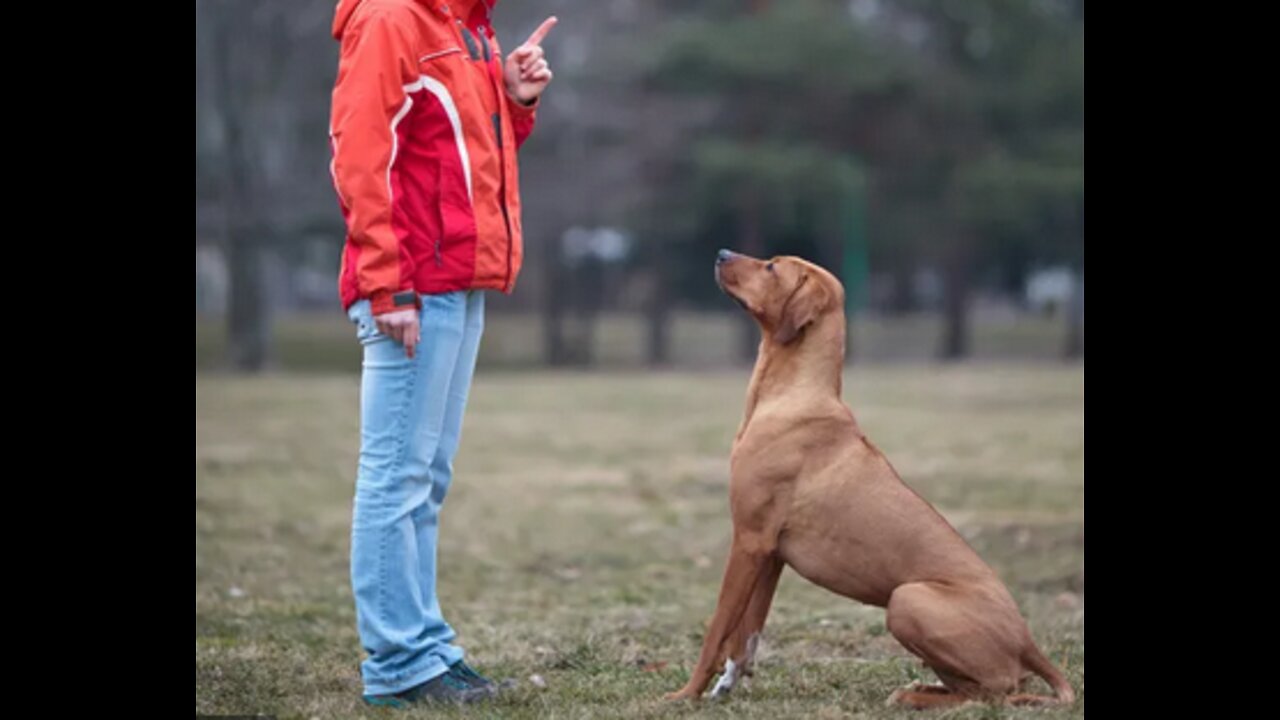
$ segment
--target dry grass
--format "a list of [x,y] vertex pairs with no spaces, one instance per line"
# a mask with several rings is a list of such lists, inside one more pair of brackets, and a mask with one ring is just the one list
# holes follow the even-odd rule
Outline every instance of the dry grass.
[[[883,612],[834,596],[787,572],[768,624],[756,679],[725,703],[670,706],[657,698],[682,684],[697,654],[703,623],[713,609],[729,532],[726,504],[727,449],[740,417],[746,371],[710,374],[480,374],[473,391],[455,483],[442,523],[442,603],[475,665],[490,675],[522,679],[521,687],[497,704],[445,714],[512,717],[644,717],[691,716],[800,717],[915,716],[881,706],[891,690],[915,678],[932,678],[884,631]],[[261,713],[289,717],[404,717],[406,712],[368,709],[360,703],[359,652],[348,574],[350,505],[358,437],[358,381],[355,375],[237,379],[196,375],[196,713]],[[947,713],[948,717],[1084,716],[1083,526],[1083,369],[1079,366],[973,366],[859,369],[850,373],[845,392],[862,425],[909,482],[943,511],[1010,585],[1043,648],[1066,669],[1081,698],[1072,708],[1028,711],[977,706]],[[542,690],[526,681],[535,673],[546,680]],[[418,708],[409,717],[442,712]]]

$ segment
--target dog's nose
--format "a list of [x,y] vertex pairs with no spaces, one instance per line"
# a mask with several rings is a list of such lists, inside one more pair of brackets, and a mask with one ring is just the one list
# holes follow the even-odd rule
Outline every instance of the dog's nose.
[[734,258],[736,254],[726,249],[721,249],[718,253],[716,263],[718,265],[723,264]]

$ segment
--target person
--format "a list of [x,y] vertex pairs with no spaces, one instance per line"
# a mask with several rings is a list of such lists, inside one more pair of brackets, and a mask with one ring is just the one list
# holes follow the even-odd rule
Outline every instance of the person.
[[522,231],[516,153],[533,129],[540,97],[553,76],[540,44],[557,21],[551,16],[503,60],[490,19],[495,0],[339,0],[332,30],[341,47],[331,111],[331,172],[347,231],[339,272],[340,297],[363,351],[360,393],[360,444],[351,529],[351,576],[360,640],[367,654],[361,666],[365,702],[395,706],[433,700],[468,702],[494,696],[496,685],[469,667],[442,612],[437,594],[437,546],[441,509],[453,478],[453,463],[484,323],[484,290],[512,293],[522,262]]

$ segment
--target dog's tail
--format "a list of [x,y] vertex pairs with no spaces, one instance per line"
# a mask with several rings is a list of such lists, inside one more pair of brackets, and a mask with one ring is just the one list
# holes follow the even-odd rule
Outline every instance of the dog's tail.
[[1057,701],[1067,706],[1075,701],[1075,695],[1073,688],[1063,675],[1043,654],[1034,644],[1030,644],[1028,649],[1023,656],[1023,663],[1031,670],[1046,681],[1053,688]]

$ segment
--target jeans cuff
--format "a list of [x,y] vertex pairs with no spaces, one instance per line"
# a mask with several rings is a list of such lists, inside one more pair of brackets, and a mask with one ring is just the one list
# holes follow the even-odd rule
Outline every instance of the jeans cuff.
[[429,660],[424,668],[418,671],[412,672],[394,680],[385,682],[373,682],[365,681],[364,694],[368,696],[394,694],[411,688],[433,679],[447,672],[448,668],[439,657],[429,656]]

